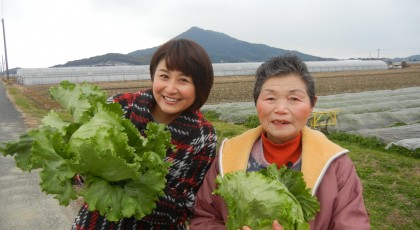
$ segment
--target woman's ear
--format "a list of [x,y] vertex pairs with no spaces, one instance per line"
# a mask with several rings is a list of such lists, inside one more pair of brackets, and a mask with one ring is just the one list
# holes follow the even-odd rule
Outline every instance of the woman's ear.
[[317,102],[318,97],[316,96],[314,96],[314,100],[313,107],[314,108]]

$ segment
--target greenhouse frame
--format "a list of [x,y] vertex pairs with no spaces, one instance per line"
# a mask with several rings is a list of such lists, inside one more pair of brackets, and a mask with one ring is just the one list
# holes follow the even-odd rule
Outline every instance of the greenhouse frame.
[[[150,79],[149,68],[148,64],[138,66],[106,66],[84,67],[68,67],[46,68],[23,68],[17,70],[16,78],[18,83],[24,85],[55,84],[65,80],[76,83],[87,82],[129,81]],[[376,60],[345,60],[341,61],[314,61],[306,62],[309,72],[325,72],[348,71],[371,70],[381,70],[388,69],[388,65],[384,61]],[[252,62],[248,63],[217,63],[213,64],[214,73],[216,77],[221,76],[243,76],[254,75],[256,70],[263,62]]]

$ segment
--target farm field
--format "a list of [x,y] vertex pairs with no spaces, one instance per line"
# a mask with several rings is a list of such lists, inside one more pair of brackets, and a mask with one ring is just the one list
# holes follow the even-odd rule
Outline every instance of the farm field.
[[[320,97],[316,108],[326,109],[337,108],[341,110],[341,131],[355,131],[367,128],[372,131],[359,132],[368,136],[375,136],[375,133],[384,133],[383,129],[376,132],[373,129],[382,129],[396,124],[415,125],[409,127],[414,130],[409,132],[400,128],[393,130],[389,136],[399,135],[410,133],[415,134],[418,129],[420,118],[420,88],[415,88],[420,86],[420,64],[400,69],[342,72],[333,72],[315,73],[317,95]],[[247,116],[254,113],[254,108],[252,95],[254,80],[254,76],[233,76],[231,77],[215,77],[215,82],[208,101],[203,110],[209,110],[218,108],[221,120],[233,123],[240,123],[246,120]],[[49,98],[48,89],[52,85],[40,85],[26,86],[14,84],[20,91],[44,109],[49,110],[58,106]],[[101,88],[107,91],[110,95],[122,92],[134,92],[140,89],[150,87],[150,80],[95,83]],[[27,127],[38,126],[37,120],[27,117]],[[386,142],[399,141],[394,138],[379,137]],[[408,136],[402,139],[413,138]],[[401,91],[400,90],[406,88],[412,88]]]
[[[313,73],[316,80],[316,85],[317,95],[321,96],[345,93],[350,93],[368,91],[389,90],[416,86],[420,86],[420,65],[415,65],[401,69],[380,70],[366,71],[337,72]],[[234,76],[230,77],[215,77],[213,88],[209,98],[206,104],[214,104],[230,102],[245,102],[253,100],[252,95],[254,80],[254,76]],[[100,87],[109,92],[110,95],[120,92],[133,92],[143,88],[150,87],[150,80],[141,80],[140,81],[112,82],[95,83]],[[20,86],[21,90],[40,104],[47,108],[52,106],[48,98],[48,88],[52,85],[34,85],[32,86]]]
[[[340,131],[359,134],[368,137],[375,137],[386,144],[396,144],[411,149],[420,148],[418,132],[420,134],[420,65],[413,65],[406,68],[398,69],[361,71],[312,73],[316,81],[316,89],[319,99],[315,109],[339,109]],[[231,123],[243,123],[249,115],[255,114],[252,95],[254,80],[254,76],[233,76],[229,77],[215,77],[215,82],[207,102],[202,111],[214,110],[219,116],[220,120]],[[57,109],[58,105],[49,98],[48,89],[52,85],[37,85],[27,86],[15,84],[13,85],[44,110]],[[94,83],[111,95],[122,92],[134,92],[151,86],[149,79],[136,81]],[[27,127],[33,127],[39,125],[39,120],[27,115],[25,120]]]
[[[361,135],[367,137],[375,137],[384,144],[388,144],[401,146],[411,150],[420,149],[420,87],[411,87],[392,90],[381,90],[338,94],[323,96],[319,96],[314,112],[327,112],[327,115],[321,114],[316,117],[318,129],[329,132],[342,132]],[[236,102],[232,103],[222,103],[204,106],[202,111],[206,112],[210,111],[217,115],[219,119],[225,122],[237,124],[242,124],[247,122],[250,116],[256,115],[256,111],[254,102]],[[325,122],[330,118],[329,111],[337,111],[337,123],[325,126]],[[313,122],[313,117],[309,122]]]
[[[419,169],[419,160],[414,158],[388,152],[381,149],[374,149],[369,145],[362,145],[362,140],[351,141],[345,135],[343,140],[337,141],[341,145],[349,149],[364,187],[365,202],[371,219],[372,229],[418,229],[420,225],[419,220],[420,214],[418,209],[419,201],[419,194],[417,189],[412,189],[418,187]],[[331,102],[326,99],[335,100],[343,97],[336,96],[345,94],[367,98],[372,97],[386,91],[385,95],[399,94],[403,92],[411,91],[418,96],[420,84],[420,66],[411,66],[407,68],[382,71],[339,72],[335,73],[320,73],[314,74],[317,82],[317,94],[325,99],[320,100],[319,107],[332,106]],[[247,103],[253,107],[252,96],[253,76],[236,76],[234,77],[216,77],[214,86],[208,102],[203,108],[226,104],[241,106]],[[50,109],[54,109],[58,106],[50,100],[47,91],[51,85],[23,86],[12,83],[9,87],[9,92],[16,94],[10,98],[24,97],[29,103],[17,101],[17,104],[22,103],[23,107],[22,113],[26,116],[26,123],[28,128],[37,126],[41,117]],[[150,86],[149,81],[138,81],[134,82],[110,82],[96,84],[108,91],[110,95],[118,92],[133,91]],[[226,124],[222,122],[215,122],[215,126],[227,135],[233,135],[247,128],[241,125]],[[401,94],[403,99],[391,107],[407,105],[407,96]],[[385,102],[391,100],[382,95],[378,99]],[[336,102],[345,109],[344,102]],[[373,102],[368,107],[372,107],[379,103]],[[31,108],[32,103],[38,105]],[[418,128],[414,131],[420,133]],[[367,103],[361,103],[355,103],[362,105]],[[43,108],[39,111],[37,107]],[[420,107],[414,105],[413,108]]]

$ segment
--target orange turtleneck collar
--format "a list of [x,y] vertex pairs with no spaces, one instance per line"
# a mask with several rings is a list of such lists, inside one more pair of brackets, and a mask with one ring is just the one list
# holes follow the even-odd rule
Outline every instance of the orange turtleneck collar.
[[262,140],[264,156],[268,163],[275,163],[279,168],[283,165],[289,165],[289,162],[294,163],[298,160],[301,154],[301,141],[302,133],[299,133],[299,135],[293,139],[287,142],[281,144],[277,144],[270,141],[266,136],[266,132],[263,132],[262,136]]

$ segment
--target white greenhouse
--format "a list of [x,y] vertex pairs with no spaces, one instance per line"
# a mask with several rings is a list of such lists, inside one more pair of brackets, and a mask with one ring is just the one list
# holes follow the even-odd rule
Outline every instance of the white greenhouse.
[[89,82],[125,81],[149,79],[149,65],[143,65],[141,66],[109,66],[87,67],[70,67],[48,68],[23,68],[17,70],[17,83],[25,85],[50,84],[56,84],[62,81],[67,80],[74,83]]
[[[87,67],[71,67],[49,68],[26,68],[18,69],[16,79],[19,84],[27,85],[50,84],[56,84],[64,80],[76,83],[85,82],[128,81],[150,79],[149,70],[149,65],[142,65],[140,66],[109,66]],[[346,60],[344,61],[317,61],[305,62],[310,72],[323,72],[346,71],[369,70],[387,69],[388,65],[384,61],[376,60],[363,61],[361,60]],[[213,64],[214,72],[215,76],[237,76],[254,75],[256,70],[261,64],[261,62],[253,62],[249,63],[219,63]]]
[[342,60],[338,61],[315,61],[305,62],[310,72],[330,72],[349,71],[372,70],[381,70],[388,69],[388,66],[386,62],[379,60]]

